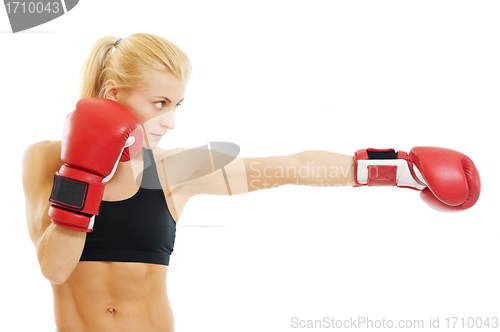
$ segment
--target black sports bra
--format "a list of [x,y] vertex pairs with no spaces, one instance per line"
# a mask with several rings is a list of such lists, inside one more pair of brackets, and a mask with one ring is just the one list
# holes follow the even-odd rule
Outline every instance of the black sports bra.
[[85,245],[81,256],[80,261],[102,261],[139,262],[168,265],[170,256],[173,250],[175,240],[176,224],[169,211],[163,191],[160,184],[152,150],[143,148],[144,170],[140,188],[133,196],[127,199],[118,201],[102,201],[100,206],[99,215],[95,216],[94,228],[92,232],[87,233]]

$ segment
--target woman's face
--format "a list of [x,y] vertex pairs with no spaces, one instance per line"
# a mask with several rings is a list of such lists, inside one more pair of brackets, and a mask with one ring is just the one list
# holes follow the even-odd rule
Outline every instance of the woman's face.
[[145,73],[145,85],[134,89],[108,89],[108,96],[131,109],[140,120],[142,122],[145,132],[144,144],[146,148],[153,149],[159,142],[167,130],[171,130],[175,128],[175,121],[176,107],[184,100],[185,83],[179,80],[173,75],[165,71],[150,70]]

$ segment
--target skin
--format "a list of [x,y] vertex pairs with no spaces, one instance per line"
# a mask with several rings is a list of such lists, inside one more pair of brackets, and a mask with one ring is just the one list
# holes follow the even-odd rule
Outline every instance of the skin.
[[[167,331],[174,331],[174,320],[166,289],[167,266],[155,264],[115,262],[79,262],[87,233],[70,230],[52,223],[48,215],[48,202],[53,182],[53,174],[63,165],[60,159],[61,141],[42,141],[29,146],[24,153],[23,166],[23,182],[26,201],[26,210],[29,233],[36,250],[42,274],[50,281],[54,296],[56,323],[60,332]],[[128,106],[141,121],[145,132],[145,146],[153,151],[160,179],[171,214],[178,221],[187,202],[193,196],[202,194],[233,195],[288,184],[326,186],[353,185],[353,157],[326,151],[304,151],[289,155],[257,158],[236,158],[222,169],[214,170],[203,176],[174,185],[168,184],[169,172],[175,172],[169,165],[169,157],[185,149],[163,150],[157,145],[164,134],[175,128],[175,116],[178,103],[184,98],[185,84],[170,73],[150,70],[146,72],[146,80],[141,89],[118,89],[113,81],[106,82],[106,97]],[[116,172],[106,186],[103,199],[107,201],[123,200],[132,196],[139,188],[135,178],[141,174],[143,165],[142,153],[129,161],[119,163]]]

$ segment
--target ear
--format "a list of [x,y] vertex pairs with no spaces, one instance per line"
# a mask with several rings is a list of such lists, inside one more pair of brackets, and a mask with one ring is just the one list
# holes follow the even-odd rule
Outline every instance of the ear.
[[111,80],[107,80],[104,84],[105,89],[104,94],[104,98],[109,99],[114,101],[118,101],[117,95],[118,93],[117,85],[115,81],[110,79]]

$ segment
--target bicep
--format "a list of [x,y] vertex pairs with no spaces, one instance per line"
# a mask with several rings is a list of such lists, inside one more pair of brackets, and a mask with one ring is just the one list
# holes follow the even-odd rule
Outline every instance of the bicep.
[[276,157],[248,158],[236,158],[226,166],[211,173],[183,184],[184,188],[189,188],[191,195],[202,194],[225,195],[232,195],[245,193],[257,190],[271,188],[285,184],[293,183],[296,177],[295,170],[295,165],[293,156],[278,156]]
[[243,160],[221,152],[211,149],[198,148],[192,149],[179,148],[175,149],[159,151],[158,155],[158,159],[162,161],[160,165],[164,168],[163,173],[166,179],[166,183],[169,191],[174,195],[181,197],[186,200],[195,195],[202,194],[227,195],[232,195],[248,191],[247,186],[245,172],[245,168]]

